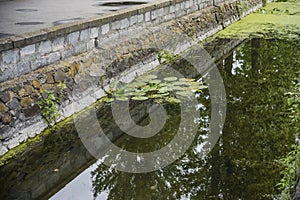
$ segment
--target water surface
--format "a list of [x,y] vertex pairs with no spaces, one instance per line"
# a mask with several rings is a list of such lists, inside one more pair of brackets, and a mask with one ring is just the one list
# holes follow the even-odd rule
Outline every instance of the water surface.
[[[81,143],[74,126],[71,122],[57,128],[51,136],[44,139],[42,143],[29,152],[0,168],[0,196],[6,199],[24,199],[39,198],[64,199],[151,199],[226,199],[230,200],[241,199],[251,200],[266,199],[274,199],[279,192],[275,185],[281,180],[280,172],[281,167],[276,160],[285,156],[294,140],[294,128],[289,117],[286,93],[293,88],[295,78],[299,78],[300,53],[299,42],[276,39],[265,39],[256,38],[246,41],[226,55],[222,55],[217,64],[224,81],[226,91],[227,107],[226,119],[222,133],[217,143],[209,154],[202,156],[201,151],[204,138],[208,136],[209,130],[211,105],[209,91],[205,89],[197,95],[199,118],[192,125],[196,125],[198,129],[195,139],[189,149],[183,156],[167,167],[154,172],[139,174],[120,172],[103,164],[101,160],[96,161],[87,151]],[[169,117],[165,126],[156,136],[149,139],[142,139],[124,135],[117,140],[115,144],[129,151],[138,152],[145,152],[161,148],[173,138],[177,131],[180,120],[180,105],[175,103],[171,104],[163,104]],[[105,131],[121,135],[122,131],[118,129],[112,118],[109,104],[101,104],[98,111],[99,121]],[[173,67],[180,70],[186,75],[192,74],[192,67],[186,62],[176,62]],[[212,53],[216,44],[220,44],[216,40],[205,47]],[[150,99],[140,104],[145,113],[147,105],[152,103]],[[149,123],[149,117],[136,122],[142,126]],[[200,75],[194,78],[201,79]]]

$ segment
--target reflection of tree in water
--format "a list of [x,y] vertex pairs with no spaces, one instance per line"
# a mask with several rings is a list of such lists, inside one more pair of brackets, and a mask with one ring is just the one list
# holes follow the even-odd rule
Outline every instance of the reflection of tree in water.
[[[201,144],[201,135],[205,135],[208,122],[204,120],[199,122],[199,134],[188,152],[178,160],[164,169],[155,172],[144,174],[131,174],[115,171],[104,165],[100,165],[93,173],[93,187],[95,197],[103,191],[109,191],[109,199],[180,199],[184,197],[191,199],[270,199],[277,193],[275,186],[280,179],[279,172],[280,168],[274,160],[283,156],[289,150],[289,146],[293,141],[293,130],[286,112],[287,105],[284,93],[289,91],[298,72],[300,52],[299,42],[287,42],[275,39],[269,40],[256,39],[247,42],[226,58],[219,66],[225,84],[227,95],[227,115],[223,134],[215,147],[205,159],[199,157],[197,151],[197,144]],[[201,111],[202,120],[209,115],[209,101],[201,98],[200,102],[205,105]],[[129,138],[128,143],[133,146],[137,145]],[[174,114],[172,120],[175,125],[177,120]],[[166,131],[174,131],[170,125]]]

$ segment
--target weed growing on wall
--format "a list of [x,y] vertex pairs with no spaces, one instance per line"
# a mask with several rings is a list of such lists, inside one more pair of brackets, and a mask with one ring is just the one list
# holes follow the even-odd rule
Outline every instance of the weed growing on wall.
[[160,50],[158,53],[158,60],[160,64],[164,61],[167,63],[174,61],[178,56],[174,55],[174,54],[167,50]]
[[62,102],[63,94],[64,96],[63,91],[66,87],[65,84],[61,83],[57,86],[57,88],[58,90],[55,96],[55,91],[51,90],[46,90],[45,89],[44,94],[42,97],[37,103],[37,106],[38,104],[42,116],[46,121],[49,126],[53,125],[60,116],[59,108],[59,104]]

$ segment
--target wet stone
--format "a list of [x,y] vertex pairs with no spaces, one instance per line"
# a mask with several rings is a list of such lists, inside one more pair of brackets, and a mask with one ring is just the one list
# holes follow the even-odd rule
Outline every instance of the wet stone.
[[17,108],[20,104],[19,100],[17,98],[13,98],[11,102],[10,101],[8,105],[11,110],[12,108],[12,110]]
[[63,71],[59,70],[55,73],[55,79],[54,77],[56,83],[57,82],[63,82],[66,78],[67,77],[65,73]]
[[11,122],[12,118],[11,114],[8,112],[7,112],[1,117],[3,118],[1,118],[3,123],[5,124],[9,124]]
[[38,114],[39,112],[39,110],[38,105],[34,105],[32,106],[31,106],[25,109],[23,109],[23,112],[26,118],[34,116]]
[[40,84],[37,80],[33,80],[32,83],[33,87],[37,89],[38,89],[42,86]]
[[33,92],[33,87],[30,85],[26,85],[24,86],[25,92],[25,94],[26,96],[32,94]]
[[0,146],[0,156],[4,155],[8,150],[5,146],[1,145]]
[[22,97],[26,96],[27,94],[26,95],[26,90],[23,88],[21,88],[18,93],[19,96]]
[[22,107],[26,107],[30,105],[32,105],[30,104],[34,101],[29,97],[23,97],[21,100],[21,105]]
[[4,113],[8,111],[9,110],[7,106],[1,102],[0,103],[0,113]]
[[10,149],[11,149],[19,145],[20,143],[18,140],[18,138],[14,138],[8,141],[9,142],[4,142],[4,144],[6,144],[9,150]]
[[17,94],[18,92],[21,88],[22,87],[18,85],[18,86],[12,88],[10,92],[9,90],[8,92],[10,96],[10,98],[9,102],[10,102],[14,99],[12,98],[19,98]]
[[10,96],[8,92],[1,92],[0,95],[0,99],[5,103],[6,103],[10,100]]
[[8,137],[7,132],[9,131],[10,127],[11,126],[5,125],[1,125],[0,128],[0,140],[4,140]]
[[52,74],[46,74],[46,81],[49,85],[50,84],[54,83],[54,80]]

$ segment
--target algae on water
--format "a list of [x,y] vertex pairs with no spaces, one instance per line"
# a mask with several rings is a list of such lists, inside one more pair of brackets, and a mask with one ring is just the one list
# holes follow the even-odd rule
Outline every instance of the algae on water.
[[299,38],[300,34],[300,0],[291,1],[291,0],[286,2],[276,2],[270,3],[266,6],[253,13],[249,15],[237,22],[229,26],[223,30],[217,33],[216,37],[225,38],[247,38],[250,36],[255,36],[257,35],[266,37],[270,36],[274,36],[282,38]]

